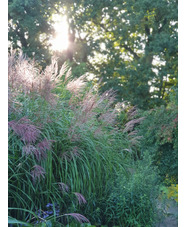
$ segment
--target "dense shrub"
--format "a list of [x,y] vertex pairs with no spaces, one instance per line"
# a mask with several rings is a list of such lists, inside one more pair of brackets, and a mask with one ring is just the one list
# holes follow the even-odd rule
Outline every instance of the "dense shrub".
[[138,135],[143,137],[140,144],[140,149],[139,149],[142,153],[146,150],[150,152],[153,157],[153,161],[154,165],[158,166],[159,171],[162,181],[169,183],[178,183],[178,114],[177,105],[175,102],[171,102],[168,107],[163,106],[141,113],[145,118],[142,122],[137,128],[139,132]]
[[128,175],[124,175],[119,171],[115,181],[111,182],[111,190],[107,200],[104,214],[105,216],[105,223],[109,226],[117,225],[122,226],[152,226],[155,221],[157,217],[157,208],[156,204],[159,191],[158,180],[157,176],[156,171],[152,166],[151,159],[149,154],[145,153],[143,160],[138,161],[134,163]]

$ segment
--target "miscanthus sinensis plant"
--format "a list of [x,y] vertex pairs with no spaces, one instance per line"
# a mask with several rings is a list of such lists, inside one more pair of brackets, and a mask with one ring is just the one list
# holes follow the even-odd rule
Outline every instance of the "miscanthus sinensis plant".
[[[58,158],[55,152],[55,144],[58,139],[56,135],[47,126],[51,125],[53,120],[60,118],[59,112],[55,113],[59,99],[53,91],[56,87],[62,77],[64,82],[70,74],[65,63],[58,73],[57,63],[54,59],[51,65],[46,68],[44,72],[41,72],[35,67],[34,62],[29,60],[21,52],[17,57],[15,53],[10,53],[9,58],[9,120],[8,124],[9,130],[9,214],[10,215],[9,222],[11,224],[28,222],[39,226],[41,222],[55,221],[55,226],[58,222],[65,223],[69,220],[69,216],[81,223],[90,221],[81,214],[75,212],[75,207],[86,203],[86,200],[80,192],[72,191],[70,187],[64,183],[61,174],[57,168],[59,162],[62,166],[62,156]],[[60,204],[57,209],[54,205],[50,211],[45,210],[48,203],[55,204],[56,202]],[[58,122],[62,121],[62,117]]]
[[[21,221],[26,221],[35,225],[39,225],[44,222],[50,222],[55,226],[59,226],[72,222],[71,216],[77,221],[81,223],[89,221],[94,224],[102,224],[107,223],[106,219],[109,214],[105,214],[108,204],[110,194],[114,189],[114,181],[119,172],[126,176],[130,176],[131,158],[130,145],[126,133],[132,133],[132,122],[126,126],[125,132],[119,129],[117,126],[117,117],[118,113],[115,107],[115,95],[113,91],[109,90],[100,95],[93,86],[89,86],[84,75],[78,78],[73,78],[69,67],[65,63],[60,70],[56,60],[52,58],[52,63],[45,70],[41,72],[35,67],[35,63],[21,54],[17,55],[13,51],[9,56],[9,161],[9,207],[10,223],[15,223],[17,219]],[[47,204],[53,204],[49,209]]]

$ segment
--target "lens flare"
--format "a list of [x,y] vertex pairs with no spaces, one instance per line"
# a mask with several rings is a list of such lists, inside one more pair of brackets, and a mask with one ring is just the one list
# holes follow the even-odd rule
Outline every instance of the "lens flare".
[[69,44],[68,37],[68,25],[67,21],[66,16],[54,15],[54,19],[55,23],[54,25],[55,33],[55,37],[49,42],[53,45],[51,47],[53,51],[62,51],[67,49]]

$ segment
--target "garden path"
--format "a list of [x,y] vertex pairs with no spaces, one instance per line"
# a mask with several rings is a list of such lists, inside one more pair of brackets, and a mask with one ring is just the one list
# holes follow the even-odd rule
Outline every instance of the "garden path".
[[178,204],[173,200],[169,200],[168,205],[169,203],[169,207],[166,211],[165,218],[158,223],[157,222],[156,227],[177,227],[178,225]]

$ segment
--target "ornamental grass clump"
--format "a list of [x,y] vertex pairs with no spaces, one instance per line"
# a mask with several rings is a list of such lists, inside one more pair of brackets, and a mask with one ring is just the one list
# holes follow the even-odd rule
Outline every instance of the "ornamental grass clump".
[[[118,112],[115,106],[115,93],[111,90],[105,91],[101,96],[94,87],[86,83],[86,75],[76,79],[72,77],[70,70],[65,63],[59,71],[57,62],[54,58],[51,65],[41,72],[35,67],[34,62],[29,60],[21,54],[17,56],[13,52],[9,57],[9,160],[9,213],[11,221],[15,220],[25,221],[34,225],[51,222],[53,226],[63,225],[74,223],[70,216],[80,223],[87,222],[97,225],[114,222],[118,223],[117,217],[122,221],[122,217],[115,216],[110,222],[105,221],[113,214],[109,204],[112,200],[111,195],[112,191],[116,191],[118,186],[120,191],[124,185],[116,184],[112,183],[121,176],[126,179],[130,174],[129,169],[133,167],[132,155],[129,151],[131,147],[127,134],[135,135],[134,123],[141,123],[137,120],[125,125],[127,129],[119,128],[117,122]],[[46,207],[46,204],[53,204],[53,207]],[[146,198],[149,199],[149,193]]]
[[[21,52],[17,57],[14,51],[9,57],[9,121],[8,123],[9,129],[9,207],[10,223],[17,223],[26,221],[35,224],[45,221],[46,218],[55,218],[56,213],[58,217],[58,221],[62,221],[67,222],[67,217],[71,216],[80,222],[89,221],[82,215],[74,212],[73,203],[74,195],[76,195],[80,205],[86,201],[82,194],[70,191],[69,188],[63,181],[61,173],[57,169],[58,165],[63,165],[62,157],[57,157],[55,151],[55,143],[60,139],[57,135],[53,134],[52,127],[52,122],[61,117],[59,113],[61,102],[57,108],[59,98],[54,92],[57,85],[60,80],[67,81],[70,74],[70,72],[65,63],[58,74],[57,62],[53,60],[51,65],[46,68],[44,72],[40,72],[36,68],[33,61],[28,60]],[[36,210],[44,210],[47,202],[59,202],[60,206],[57,213],[54,207],[53,215],[45,212],[41,218]],[[73,153],[77,152],[74,145]],[[58,109],[56,114],[54,106]],[[62,123],[64,118],[60,118]],[[68,214],[70,210],[72,215]]]

